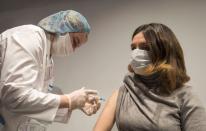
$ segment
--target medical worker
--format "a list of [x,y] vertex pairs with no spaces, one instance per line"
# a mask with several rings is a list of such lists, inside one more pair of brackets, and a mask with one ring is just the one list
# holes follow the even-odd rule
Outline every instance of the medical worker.
[[100,105],[98,96],[96,90],[90,90],[83,88],[77,90],[69,94],[59,95],[47,92],[53,88],[53,65],[52,56],[68,56],[87,41],[90,30],[90,26],[84,16],[77,12],[72,10],[68,10],[66,11],[62,11],[45,18],[39,22],[38,26],[32,25],[25,25],[6,30],[0,36],[0,90],[0,108],[1,122],[4,124],[2,131],[13,131],[30,130],[29,126],[34,129],[39,129],[31,126],[39,125],[39,128],[45,128],[48,123],[55,121],[66,123],[68,120],[72,111],[76,109],[80,109],[87,115],[92,115],[99,109]]

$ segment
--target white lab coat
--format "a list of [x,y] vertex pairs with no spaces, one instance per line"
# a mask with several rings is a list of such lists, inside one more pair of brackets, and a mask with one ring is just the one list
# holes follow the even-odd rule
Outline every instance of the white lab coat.
[[[5,57],[3,63],[1,72],[0,85],[0,113],[6,121],[4,131],[17,131],[17,127],[22,123],[27,122],[32,119],[30,118],[49,123],[55,121],[55,117],[60,103],[60,97],[54,94],[48,93],[48,85],[52,78],[53,74],[52,75],[53,64],[51,63],[50,52],[50,44],[47,39],[44,30],[36,26],[32,25],[25,25],[13,28],[2,33],[0,39],[3,44],[6,44]],[[70,115],[67,114],[68,119]]]

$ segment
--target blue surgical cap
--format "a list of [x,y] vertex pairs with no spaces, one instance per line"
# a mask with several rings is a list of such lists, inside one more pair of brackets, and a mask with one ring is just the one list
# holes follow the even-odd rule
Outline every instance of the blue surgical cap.
[[89,33],[91,29],[90,30],[90,26],[87,21],[85,17],[81,14],[73,10],[68,10],[66,11],[61,11],[55,14],[49,16],[41,20],[38,24],[38,26],[39,26],[45,30],[52,33],[61,34],[59,35],[64,34],[70,32],[85,32]]

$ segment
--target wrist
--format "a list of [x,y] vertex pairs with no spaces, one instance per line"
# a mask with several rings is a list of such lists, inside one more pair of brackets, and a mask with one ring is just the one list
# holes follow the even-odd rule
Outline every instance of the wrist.
[[71,103],[69,98],[67,97],[69,96],[64,95],[60,95],[60,108],[70,108],[70,103]]

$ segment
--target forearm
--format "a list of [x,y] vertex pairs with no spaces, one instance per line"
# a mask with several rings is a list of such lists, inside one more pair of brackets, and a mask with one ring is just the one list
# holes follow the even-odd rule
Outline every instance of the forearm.
[[54,117],[59,107],[60,101],[60,96],[58,95],[48,93],[44,93],[32,88],[17,87],[9,86],[7,85],[2,88],[2,94],[1,98],[2,106],[7,110],[12,113],[22,115],[41,120],[46,121],[50,121],[51,123],[54,119]]
[[[58,95],[52,94],[49,93],[49,94],[41,92],[35,89],[30,88],[18,87],[14,87],[11,85],[7,85],[2,88],[2,94],[1,99],[4,106],[8,109],[13,112],[17,112],[21,113],[22,112],[26,112],[27,114],[37,111],[41,111],[46,110],[51,108],[55,108],[59,106],[59,103],[60,99]],[[34,110],[31,110],[32,109]]]

